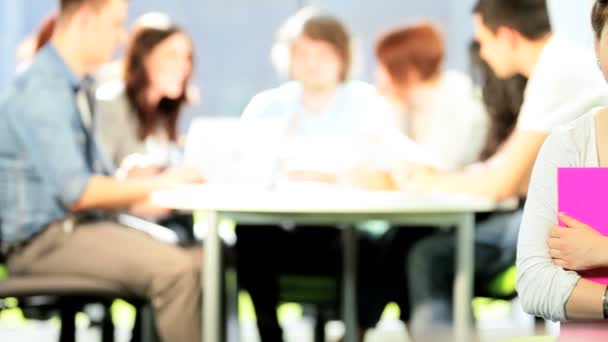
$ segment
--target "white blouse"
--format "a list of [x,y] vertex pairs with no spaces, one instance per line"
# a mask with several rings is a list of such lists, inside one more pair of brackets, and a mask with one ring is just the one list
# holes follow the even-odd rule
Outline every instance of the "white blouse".
[[531,314],[555,321],[566,321],[565,305],[580,278],[576,272],[564,270],[552,262],[547,244],[550,229],[557,224],[557,169],[561,167],[598,167],[595,124],[596,109],[550,135],[541,150],[534,168],[520,231],[517,252],[517,290],[525,311]]

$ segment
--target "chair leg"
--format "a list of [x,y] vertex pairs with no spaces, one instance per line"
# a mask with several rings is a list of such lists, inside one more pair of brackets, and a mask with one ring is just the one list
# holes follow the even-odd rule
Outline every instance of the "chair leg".
[[152,342],[156,341],[155,337],[155,325],[151,305],[146,305],[140,309],[142,313],[141,318],[141,324],[142,332],[141,334],[142,338],[142,342]]
[[74,304],[68,303],[66,306],[61,308],[60,313],[61,324],[59,342],[76,342],[76,327],[75,320],[76,314],[78,310]]
[[327,321],[325,313],[323,309],[322,308],[318,308],[314,330],[314,341],[317,342],[324,342],[326,341],[325,337],[325,327],[327,323]]
[[156,329],[155,319],[153,309],[150,304],[146,304],[137,308],[136,318],[131,340],[133,342],[157,342],[161,341]]
[[113,323],[111,309],[112,302],[104,304],[105,311],[102,322],[101,321],[102,342],[115,342],[115,328]]
[[135,312],[135,319],[133,329],[132,328],[131,342],[141,342],[142,338],[141,333],[142,335],[141,319],[142,313],[140,312],[140,308],[138,307]]

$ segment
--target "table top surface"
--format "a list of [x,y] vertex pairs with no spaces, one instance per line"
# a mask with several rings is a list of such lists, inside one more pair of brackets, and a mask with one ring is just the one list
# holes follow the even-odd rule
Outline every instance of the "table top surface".
[[245,185],[192,185],[182,186],[174,190],[154,192],[151,198],[153,203],[159,206],[172,209],[188,211],[212,211],[228,213],[247,213],[308,214],[312,213],[325,214],[369,214],[440,213],[485,212],[511,209],[517,206],[517,201],[495,201],[469,195],[435,193],[431,194],[417,194],[398,191],[372,191],[334,186],[303,183],[279,186],[276,190],[270,190],[260,187]]

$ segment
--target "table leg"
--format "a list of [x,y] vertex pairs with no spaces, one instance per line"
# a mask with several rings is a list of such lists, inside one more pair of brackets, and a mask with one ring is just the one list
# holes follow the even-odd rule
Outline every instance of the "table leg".
[[218,230],[218,213],[213,211],[206,212],[207,218],[208,231],[204,243],[204,258],[203,262],[204,268],[202,274],[204,274],[202,281],[203,287],[203,308],[202,312],[203,334],[203,341],[220,341],[220,332],[221,302],[222,293],[220,290],[220,280],[221,272],[220,268],[221,262],[221,245]]
[[454,333],[455,341],[471,341],[471,332],[472,326],[471,307],[473,286],[474,270],[474,215],[471,213],[462,215],[457,228],[457,245],[456,272],[454,286]]
[[343,316],[345,327],[345,342],[356,342],[358,338],[357,302],[356,298],[357,290],[357,244],[358,244],[356,227],[349,225],[342,229],[343,239],[343,246],[344,250],[343,261]]

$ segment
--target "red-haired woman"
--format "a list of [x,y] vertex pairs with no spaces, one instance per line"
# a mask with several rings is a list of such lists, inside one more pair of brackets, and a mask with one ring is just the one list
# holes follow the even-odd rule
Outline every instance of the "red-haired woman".
[[468,76],[460,72],[443,69],[445,50],[442,34],[433,24],[424,22],[395,29],[383,35],[377,43],[376,56],[378,61],[377,76],[378,85],[382,93],[394,103],[400,114],[399,120],[402,128],[414,141],[425,146],[438,161],[441,168],[448,170],[459,169],[477,161],[485,141],[487,129],[487,119],[479,93]]

